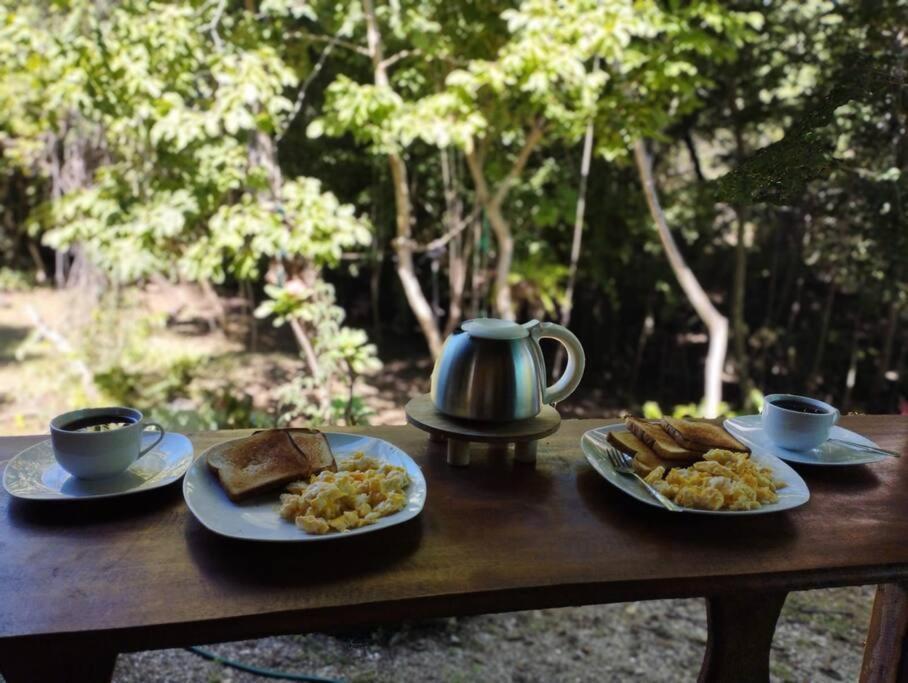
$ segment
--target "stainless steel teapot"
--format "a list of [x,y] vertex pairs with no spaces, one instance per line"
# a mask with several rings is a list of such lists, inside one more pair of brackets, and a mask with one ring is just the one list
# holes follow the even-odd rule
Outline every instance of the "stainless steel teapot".
[[[527,419],[536,416],[544,405],[557,403],[571,394],[579,384],[585,367],[585,355],[581,344],[575,335],[560,325],[533,320],[523,324],[499,319],[481,318],[466,321],[446,340],[441,353],[435,364],[431,380],[431,398],[437,410],[452,417],[475,420],[500,422]],[[539,339],[552,338],[563,344],[567,352],[567,366],[561,377],[552,386],[546,386],[547,374]]]

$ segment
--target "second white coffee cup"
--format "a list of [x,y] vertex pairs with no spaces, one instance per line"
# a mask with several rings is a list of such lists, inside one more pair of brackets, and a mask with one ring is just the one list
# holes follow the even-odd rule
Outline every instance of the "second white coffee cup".
[[822,401],[808,397],[788,394],[773,394],[765,397],[762,413],[762,428],[768,437],[777,445],[789,450],[803,451],[812,449],[827,441],[831,430],[839,418],[839,411],[834,407]]

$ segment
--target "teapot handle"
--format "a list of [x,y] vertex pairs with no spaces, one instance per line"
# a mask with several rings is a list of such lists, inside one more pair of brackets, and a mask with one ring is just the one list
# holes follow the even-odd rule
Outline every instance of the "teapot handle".
[[547,405],[557,403],[568,397],[578,386],[582,377],[585,366],[585,355],[582,345],[576,336],[563,326],[547,322],[531,321],[524,326],[529,329],[531,337],[538,344],[539,340],[547,338],[554,339],[561,343],[567,351],[567,363],[566,368],[561,377],[552,385],[543,390],[543,404]]

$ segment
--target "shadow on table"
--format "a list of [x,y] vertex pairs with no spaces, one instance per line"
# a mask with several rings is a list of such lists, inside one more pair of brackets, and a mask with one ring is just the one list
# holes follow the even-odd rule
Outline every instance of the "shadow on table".
[[430,484],[430,496],[433,484],[443,489],[446,481],[455,480],[459,494],[485,498],[490,497],[504,505],[506,500],[513,498],[543,502],[551,496],[553,489],[553,463],[547,456],[541,456],[536,464],[515,462],[513,450],[484,444],[471,444],[471,464],[464,467],[450,466],[446,460],[446,444],[429,442],[423,467]]
[[862,493],[880,486],[883,482],[880,476],[872,470],[875,464],[834,467],[828,467],[797,463],[788,463],[805,481],[813,494],[814,488],[835,488],[838,492]]
[[9,517],[14,527],[27,528],[62,529],[84,527],[88,524],[121,523],[134,521],[160,514],[162,509],[182,500],[181,484],[176,482],[165,487],[114,498],[81,500],[32,501],[16,499],[9,500]]
[[190,557],[204,577],[217,584],[224,583],[272,587],[315,586],[386,571],[391,567],[404,561],[419,547],[422,536],[422,515],[392,527],[386,527],[377,532],[345,537],[341,536],[315,542],[276,542],[246,541],[219,536],[207,529],[191,514],[186,516],[184,535]]

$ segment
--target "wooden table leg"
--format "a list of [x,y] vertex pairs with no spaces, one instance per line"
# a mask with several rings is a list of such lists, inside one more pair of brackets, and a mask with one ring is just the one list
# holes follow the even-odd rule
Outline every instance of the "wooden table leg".
[[515,443],[515,460],[522,463],[533,464],[536,462],[538,441],[524,441]]
[[7,683],[33,683],[39,681],[53,681],[57,683],[109,683],[113,674],[117,653],[104,644],[80,639],[79,642],[61,643],[43,639],[39,642],[18,642],[10,644],[0,644],[0,670]]
[[908,584],[891,583],[878,586],[874,602],[870,625],[865,647],[860,679],[861,683],[908,683]]
[[706,650],[698,681],[702,683],[769,683],[769,673],[770,651],[776,623],[786,597],[786,593],[746,593],[737,595],[707,598],[708,636]]
[[471,457],[470,452],[470,442],[456,440],[449,437],[447,445],[447,463],[453,466],[464,467],[469,465]]

